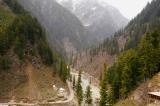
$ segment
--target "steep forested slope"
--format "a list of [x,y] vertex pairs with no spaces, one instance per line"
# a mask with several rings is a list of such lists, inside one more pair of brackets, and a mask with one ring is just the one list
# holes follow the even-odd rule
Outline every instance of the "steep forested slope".
[[53,0],[18,0],[25,8],[31,12],[33,16],[34,16],[38,19],[41,24],[45,29],[47,33],[47,39],[49,42],[50,46],[60,52],[64,55],[70,56],[73,53],[71,52],[75,53],[78,50],[80,50],[86,46],[88,45],[88,41],[86,39],[87,35],[85,30],[81,23],[75,16],[65,9],[58,4]]
[[[90,74],[95,73],[94,76],[95,76],[99,75],[97,73],[99,73],[100,77],[103,76],[103,70],[102,68],[104,63],[108,64],[109,66],[112,65],[109,69],[107,77],[108,79],[108,95],[107,102],[113,104],[118,101],[118,100],[127,98],[132,91],[136,89],[137,86],[151,78],[155,75],[160,71],[160,31],[159,33],[160,25],[160,15],[159,17],[160,9],[160,1],[158,0],[153,0],[152,2],[147,4],[147,5],[140,14],[136,17],[123,29],[117,32],[112,38],[108,39],[105,40],[105,42],[94,49],[89,49],[91,50],[86,51],[87,56],[86,54],[83,58],[83,54],[78,56],[78,62],[81,64],[77,64],[77,67],[81,67],[85,69],[88,68]],[[114,65],[110,63],[115,56],[117,58]],[[92,65],[88,64],[86,63],[92,63]],[[99,60],[96,63],[95,60]],[[110,56],[112,57],[110,60]],[[143,94],[146,95],[147,93]],[[85,64],[82,63],[85,62]],[[99,69],[101,68],[102,70]]]
[[[65,83],[66,80],[68,75],[68,71],[65,63],[61,57],[57,52],[51,50],[49,47],[45,37],[45,32],[42,28],[38,21],[20,6],[16,0],[3,0],[4,2],[0,1],[0,81],[0,100],[4,98],[11,99],[12,96],[14,96],[15,89],[19,88],[23,88],[24,84],[28,84],[29,79],[32,74],[30,76],[26,71],[28,64],[32,64],[29,66],[33,66],[35,70],[29,70],[29,72],[33,72],[38,69],[37,73],[42,73],[41,72],[42,67],[46,67],[50,69],[50,71],[47,71],[47,69],[43,69],[46,73],[51,73],[55,76],[55,73],[59,74],[61,78]],[[49,79],[55,79],[52,75],[52,74],[46,74],[46,76],[42,74],[45,79],[49,83],[51,83]],[[39,85],[43,85],[43,81],[37,84],[39,87]],[[24,94],[22,91],[21,95],[24,96]],[[24,87],[27,89],[28,85]],[[33,99],[28,97],[27,97],[29,99]],[[34,75],[38,76],[38,74]],[[49,78],[47,77],[50,76]]]
[[143,9],[141,13],[140,13],[132,20],[129,23],[125,28],[115,33],[114,37],[110,39],[106,39],[102,45],[99,46],[106,49],[107,49],[108,52],[112,54],[118,53],[117,49],[119,48],[119,52],[121,50],[126,50],[130,48],[135,48],[138,44],[142,36],[147,32],[149,32],[156,28],[159,28],[160,24],[160,19],[159,21],[160,13],[159,15],[160,11],[159,4],[160,6],[160,1],[156,0],[151,1],[153,2],[147,4],[147,6]]
[[[131,21],[125,29],[120,31],[117,33],[115,35],[111,40],[106,40],[105,44],[101,47],[105,46],[107,50],[116,50],[117,47],[118,49],[123,51],[111,52],[112,54],[117,53],[119,53],[118,59],[116,63],[109,69],[108,74],[108,82],[111,86],[110,93],[107,95],[110,95],[108,99],[109,101],[107,102],[115,103],[117,100],[126,98],[131,91],[133,90],[143,82],[151,78],[160,71],[160,31],[159,33],[160,25],[160,20],[159,22],[160,17],[159,12],[160,14],[160,1],[158,0],[154,0],[150,3],[149,3],[137,17]],[[119,44],[120,39],[124,39],[125,43],[123,43],[123,45],[120,49],[120,42]],[[112,47],[108,47],[111,43]],[[117,42],[116,45],[112,45],[116,43],[113,42]]]
[[119,57],[117,62],[112,66],[108,72],[108,80],[109,84],[111,84],[110,98],[108,99],[112,100],[108,102],[114,103],[119,99],[123,99],[127,97],[130,92],[130,91],[134,90],[137,86],[148,79],[152,78],[152,77],[160,71],[160,32],[157,30],[155,30],[151,32],[144,35],[144,36],[141,40],[136,49],[130,49],[122,53],[121,54]]

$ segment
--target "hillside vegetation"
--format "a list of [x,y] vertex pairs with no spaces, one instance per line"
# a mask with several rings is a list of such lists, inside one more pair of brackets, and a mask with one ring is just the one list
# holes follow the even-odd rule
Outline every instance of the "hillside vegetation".
[[112,54],[117,54],[122,51],[127,50],[131,48],[136,48],[141,39],[141,38],[146,32],[150,32],[154,30],[155,29],[160,27],[160,19],[159,21],[160,13],[159,15],[160,11],[159,7],[160,1],[158,0],[153,0],[152,2],[147,4],[147,6],[143,9],[141,13],[138,14],[135,18],[131,20],[127,26],[123,29],[120,30],[115,33],[113,37],[105,39],[104,43],[99,45],[99,47],[95,49],[101,49],[107,51],[109,54],[114,55]]
[[[37,20],[37,19],[30,15],[30,13],[26,11],[21,7],[17,1],[18,0],[4,0],[0,5],[0,81],[0,97],[5,97],[9,98],[13,96],[13,90],[22,86],[21,84],[27,83],[29,75],[26,73],[25,68],[28,67],[28,64],[32,64],[34,68],[38,70],[45,66],[52,69],[50,69],[52,74],[51,76],[56,79],[56,74],[60,76],[64,83],[67,79],[69,74],[69,68],[68,70],[66,64],[64,61],[58,53],[50,49],[50,48],[46,40],[45,31],[41,26]],[[46,75],[46,80],[51,77],[47,76]],[[50,87],[52,86],[51,84]]]
[[[106,63],[110,66],[111,64],[112,66],[108,69],[107,78],[108,82],[107,84],[108,90],[106,102],[109,103],[114,104],[120,100],[123,99],[127,98],[131,92],[135,90],[140,84],[150,79],[160,71],[160,31],[159,33],[160,25],[160,20],[159,22],[160,16],[160,7],[159,9],[160,1],[158,0],[153,0],[152,2],[147,4],[147,5],[140,14],[132,20],[130,22],[125,28],[120,30],[121,31],[116,32],[114,36],[105,40],[103,44],[101,44],[97,47],[86,50],[86,56],[88,60],[86,60],[90,63],[95,63],[91,66],[87,64],[83,65],[84,64],[80,63],[87,59],[82,55],[78,61],[78,67],[88,68],[89,66],[89,73],[97,73],[93,76],[98,76],[97,72],[100,76],[104,77],[103,73],[101,74],[102,70],[97,71],[95,67],[102,68],[103,64]],[[110,56],[116,58],[113,64],[108,60]],[[99,61],[95,62],[91,62],[98,58]],[[104,62],[105,63],[99,63],[100,60]],[[110,59],[112,62],[112,58]]]
[[141,40],[141,41],[136,49],[130,49],[122,53],[121,54],[119,57],[117,62],[112,66],[108,72],[108,80],[112,87],[110,97],[111,102],[116,102],[118,98],[119,99],[125,98],[127,97],[129,92],[135,89],[139,84],[148,79],[153,77],[154,75],[160,71],[160,32],[156,30],[154,31],[146,34]]
[[[109,39],[102,45],[98,48],[100,49],[104,47],[105,48],[106,48],[111,55],[116,54],[118,55],[118,59],[116,63],[111,67],[109,68],[108,75],[108,83],[111,87],[111,89],[109,89],[108,97],[108,101],[112,104],[116,103],[118,100],[127,98],[130,92],[134,90],[138,86],[142,83],[151,78],[155,75],[160,71],[160,35],[159,28],[160,30],[159,17],[159,9],[160,1],[158,0],[153,0],[152,2],[148,4],[138,16],[130,22],[126,28],[122,30],[115,34],[115,36],[109,40]],[[122,37],[123,38],[125,42],[123,46],[120,47],[119,39],[120,41]],[[118,50],[120,51],[115,51]]]

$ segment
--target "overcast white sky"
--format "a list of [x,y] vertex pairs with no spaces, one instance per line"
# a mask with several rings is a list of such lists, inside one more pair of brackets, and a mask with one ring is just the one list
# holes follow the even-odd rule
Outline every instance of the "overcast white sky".
[[146,5],[148,2],[153,1],[151,0],[101,0],[99,1],[104,1],[120,10],[120,11],[126,18],[131,19],[135,17]]

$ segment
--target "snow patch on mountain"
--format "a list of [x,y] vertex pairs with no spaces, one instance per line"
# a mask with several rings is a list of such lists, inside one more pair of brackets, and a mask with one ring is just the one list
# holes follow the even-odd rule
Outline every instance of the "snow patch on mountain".
[[86,29],[87,29],[90,34],[89,36],[89,40],[93,41],[95,44],[95,41],[99,42],[99,43],[103,41],[106,38],[112,36],[115,32],[124,27],[127,25],[128,21],[119,11],[119,10],[110,5],[102,0],[57,0],[57,2],[63,6],[65,8],[69,10],[78,17],[78,18]]

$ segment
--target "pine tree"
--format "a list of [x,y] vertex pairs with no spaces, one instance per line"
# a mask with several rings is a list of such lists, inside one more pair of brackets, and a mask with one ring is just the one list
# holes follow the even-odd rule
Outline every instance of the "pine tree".
[[102,71],[100,74],[99,81],[103,80],[102,79]]
[[64,61],[60,60],[60,65],[59,76],[62,77],[63,67],[63,62]]
[[101,85],[100,94],[100,99],[99,106],[106,106],[107,102],[107,95],[108,97],[107,92],[107,67],[105,63],[104,65],[104,75],[101,81]]
[[92,94],[90,85],[88,85],[86,91],[85,98],[86,98],[85,102],[88,104],[92,104]]
[[72,83],[72,76],[70,72],[70,68],[71,67],[67,66],[67,79],[69,79]]
[[75,84],[76,80],[75,82],[75,76],[73,76],[73,89],[75,89]]
[[[71,74],[69,74],[69,79],[71,83],[73,81],[73,76]],[[69,72],[70,73],[70,72]]]
[[63,81],[63,82],[67,82],[66,81],[68,77],[68,71],[67,73],[68,70],[66,66],[67,65],[63,65],[62,77]]
[[78,103],[80,106],[83,100],[83,90],[81,84],[81,71],[79,71],[78,79],[76,87],[76,91],[78,99]]

